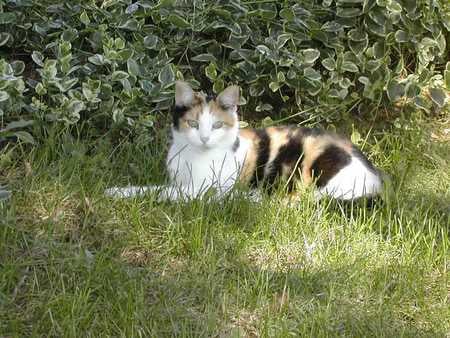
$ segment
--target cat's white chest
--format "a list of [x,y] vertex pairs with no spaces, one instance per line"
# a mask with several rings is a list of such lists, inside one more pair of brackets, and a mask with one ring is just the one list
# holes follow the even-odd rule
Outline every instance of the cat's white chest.
[[236,153],[230,149],[223,149],[217,148],[203,151],[188,145],[173,144],[169,151],[167,165],[171,179],[179,187],[183,189],[183,191],[192,196],[197,196],[212,187],[217,189],[222,192],[228,191],[235,183],[239,176],[239,172],[243,161],[238,157]]

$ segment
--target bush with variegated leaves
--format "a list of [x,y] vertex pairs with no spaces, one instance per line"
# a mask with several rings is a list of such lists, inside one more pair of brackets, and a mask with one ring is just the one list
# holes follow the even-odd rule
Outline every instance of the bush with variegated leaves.
[[[192,81],[193,85],[219,92],[229,83],[238,83],[242,88],[244,112],[261,112],[259,116],[296,116],[299,120],[312,119],[338,120],[349,117],[352,111],[369,114],[381,104],[388,105],[398,101],[427,111],[445,109],[450,82],[449,44],[450,18],[450,5],[447,0],[334,0],[312,1],[189,1],[167,0],[154,1],[108,0],[100,1],[0,0],[0,136],[21,131],[34,122],[41,128],[63,125],[83,124],[100,133],[112,127],[146,134],[161,113],[166,114],[172,105],[174,79],[182,78]],[[29,135],[18,133],[20,138],[31,141]]]

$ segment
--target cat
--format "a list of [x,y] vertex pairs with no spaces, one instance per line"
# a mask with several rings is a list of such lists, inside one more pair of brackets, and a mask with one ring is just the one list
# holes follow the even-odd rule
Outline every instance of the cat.
[[158,193],[160,200],[174,200],[200,198],[212,188],[217,196],[221,197],[229,193],[237,183],[244,184],[253,189],[261,185],[270,194],[280,181],[284,181],[288,191],[293,193],[297,181],[307,186],[314,185],[316,197],[328,196],[342,200],[352,200],[364,197],[373,197],[380,194],[382,187],[381,174],[360,150],[348,140],[335,134],[320,130],[294,126],[283,126],[258,129],[239,129],[238,109],[240,90],[238,86],[229,86],[216,97],[208,96],[201,92],[195,92],[187,82],[177,81],[175,87],[175,107],[173,111],[172,140],[166,164],[171,182],[166,186],[111,188],[106,191],[108,195],[118,197],[131,197],[154,191]]

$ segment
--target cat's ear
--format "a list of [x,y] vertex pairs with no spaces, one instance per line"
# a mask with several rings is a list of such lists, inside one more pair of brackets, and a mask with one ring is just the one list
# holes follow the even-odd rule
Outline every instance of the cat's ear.
[[219,94],[217,98],[217,101],[220,105],[221,106],[226,109],[235,109],[239,103],[240,90],[238,86],[234,85],[228,87]]
[[188,107],[192,106],[194,99],[194,92],[189,84],[185,82],[181,81],[176,81],[175,88],[175,102],[176,106],[181,107]]

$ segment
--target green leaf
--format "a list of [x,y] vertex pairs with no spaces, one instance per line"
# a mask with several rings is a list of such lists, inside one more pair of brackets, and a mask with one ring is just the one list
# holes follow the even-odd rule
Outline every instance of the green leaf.
[[390,11],[394,13],[401,13],[402,11],[402,7],[399,3],[394,0],[391,0],[387,2],[386,8]]
[[69,103],[67,107],[69,112],[74,115],[79,115],[79,113],[85,109],[85,106],[83,102],[79,100],[74,99]]
[[3,102],[9,99],[9,94],[5,91],[1,91],[0,89],[0,102]]
[[155,49],[157,46],[159,40],[157,36],[155,35],[149,35],[145,37],[143,41],[144,42],[144,46],[149,49]]
[[301,52],[304,58],[304,62],[311,64],[313,63],[319,58],[320,54],[319,50],[315,49],[306,49]]
[[35,88],[36,93],[41,96],[46,94],[47,92],[47,90],[42,83],[38,83]]
[[275,92],[280,88],[280,84],[277,82],[270,82],[269,84],[269,88],[273,91],[271,92]]
[[344,61],[342,64],[341,68],[343,71],[354,72],[358,72],[359,70],[357,66],[357,65],[352,62],[348,61]]
[[207,53],[203,53],[205,54],[200,54],[191,58],[192,61],[203,62],[214,62],[217,60],[215,56],[211,54]]
[[288,21],[289,22],[294,20],[295,19],[295,15],[292,9],[290,8],[283,8],[279,13],[280,17]]
[[127,60],[127,67],[129,74],[130,74],[136,77],[141,76],[142,74],[140,67],[136,61],[133,59],[131,58]]
[[446,99],[446,95],[444,91],[442,89],[438,88],[430,88],[429,91],[431,100],[440,108],[444,106]]
[[[273,120],[270,116],[266,116],[261,122],[262,122],[262,126],[264,127],[268,127],[273,125],[274,124]],[[264,104],[263,105],[264,107]]]
[[450,90],[450,70],[445,70],[444,73],[444,78],[445,86],[447,90]]
[[361,41],[349,41],[349,46],[352,52],[358,55],[362,53],[367,49],[368,45],[368,39]]
[[395,34],[395,39],[398,43],[402,43],[410,41],[409,40],[408,33],[402,30],[397,30]]
[[337,11],[336,15],[340,17],[346,18],[350,18],[358,16],[362,14],[362,10],[359,8],[352,8],[344,7],[346,8],[341,7],[337,7]]
[[14,121],[7,124],[5,128],[1,130],[2,132],[9,131],[16,129],[21,129],[25,128],[34,124],[34,120],[17,120],[19,121]]
[[380,59],[376,59],[378,60],[369,60],[366,65],[366,69],[372,73],[378,69],[381,65],[382,64],[382,60]]
[[11,39],[12,39],[12,35],[8,33],[4,32],[1,32],[0,35],[0,47],[6,45],[7,42]]
[[130,76],[129,75],[127,72],[121,71],[116,71],[112,73],[111,78],[112,81],[119,81],[125,79],[126,79]]
[[381,37],[385,37],[386,35],[386,28],[384,24],[382,25],[378,24],[375,22],[369,19],[366,22],[368,29],[370,32]]
[[334,59],[332,58],[326,58],[321,61],[322,64],[327,70],[332,71],[336,69],[336,63]]
[[99,54],[96,54],[88,58],[88,61],[95,65],[96,65],[100,66],[105,64],[105,60],[103,55]]
[[158,80],[163,86],[173,83],[175,80],[175,75],[171,64],[166,64],[161,70],[158,76]]
[[1,189],[0,190],[0,201],[8,200],[11,196],[11,192]]
[[139,8],[139,2],[135,3],[133,3],[128,6],[127,7],[125,11],[125,13],[130,15],[131,14],[132,14],[138,10]]
[[219,79],[216,79],[213,85],[213,92],[217,94],[221,92],[225,89],[225,84],[223,80]]
[[232,17],[232,16],[231,12],[225,9],[221,8],[213,8],[212,11],[219,16],[220,16],[226,19],[226,20],[230,20]]
[[132,51],[134,50],[130,49],[127,48],[120,51],[119,51],[118,55],[118,59],[124,61],[125,61],[132,57],[134,52]]
[[360,29],[353,29],[349,31],[347,35],[348,35],[349,39],[353,41],[366,41],[368,38],[368,33]]
[[311,67],[308,67],[304,69],[304,76],[309,79],[315,81],[319,81],[321,80],[321,76],[320,73]]
[[135,19],[129,19],[124,23],[120,25],[119,24],[119,28],[132,31],[136,31],[138,29],[139,25],[138,21]]
[[91,22],[89,17],[87,13],[85,12],[87,11],[83,11],[80,16],[80,21],[86,26],[90,24],[90,22]]
[[159,5],[161,7],[171,7],[175,4],[176,0],[160,0]]
[[271,8],[273,9],[262,9],[262,8],[258,10],[258,14],[262,19],[267,21],[272,20],[277,16],[277,12],[276,7]]
[[123,122],[125,117],[122,109],[116,109],[118,108],[114,109],[112,114],[112,118],[115,124],[116,123],[121,123]]
[[214,63],[210,63],[206,68],[205,66],[205,74],[209,79],[213,81],[215,80],[217,76],[217,72],[216,67]]
[[423,97],[422,96],[418,96],[414,98],[414,102],[415,106],[428,112],[430,107],[429,100],[427,100]]
[[176,14],[170,14],[167,20],[175,26],[179,28],[185,29],[191,27],[190,23],[180,16]]
[[401,98],[405,95],[405,89],[404,85],[399,83],[393,80],[388,83],[387,88],[387,93],[388,97],[391,102],[395,102]]
[[73,28],[71,28],[64,31],[61,36],[62,40],[65,41],[71,42],[77,39],[79,35],[77,30]]
[[405,86],[405,88],[406,94],[408,98],[414,98],[420,94],[421,90],[420,86],[415,83],[409,83],[409,84]]
[[117,38],[114,40],[114,44],[117,49],[121,50],[125,48],[125,42],[124,40],[120,38]]
[[11,12],[2,12],[4,13],[0,13],[0,25],[4,25],[14,23],[17,21],[16,14]]
[[357,144],[359,144],[362,140],[361,134],[356,130],[354,130],[351,135],[351,139],[352,143]]
[[141,89],[143,90],[147,93],[150,93],[154,87],[153,83],[151,81],[147,80],[141,80],[139,81]]
[[34,62],[38,65],[42,67],[44,66],[44,56],[38,51],[33,51],[31,57]]
[[31,134],[25,131],[17,131],[13,133],[17,138],[23,142],[31,144],[35,144],[36,143],[35,140]]

